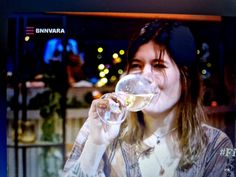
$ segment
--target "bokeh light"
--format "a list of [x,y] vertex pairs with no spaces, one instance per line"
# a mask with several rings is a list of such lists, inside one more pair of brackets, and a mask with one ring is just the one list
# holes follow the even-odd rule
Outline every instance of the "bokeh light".
[[106,78],[102,78],[101,81],[106,84],[108,81],[108,79]]
[[101,87],[107,84],[108,80],[108,79],[104,77],[105,78],[101,78],[96,84],[97,87]]
[[123,70],[121,69],[119,69],[118,72],[118,74],[121,74],[119,75],[123,74]]
[[94,99],[97,99],[101,97],[102,95],[103,94],[99,91],[97,90],[93,90],[95,91],[92,91],[92,95]]
[[121,63],[121,61],[122,61],[120,57],[116,57],[118,58],[114,58],[113,62],[114,64]]
[[204,69],[202,71],[203,76],[204,75],[208,72]]
[[205,64],[208,66],[206,67],[210,67],[209,68],[213,65],[210,63]]
[[14,74],[12,72],[8,71],[7,74],[7,76],[12,76]]
[[104,73],[107,74],[109,73],[109,69],[105,68],[107,69],[104,69]]
[[101,59],[102,57],[101,53],[100,55],[99,53],[97,56],[97,59]]
[[124,55],[125,53],[125,51],[124,50],[120,50],[119,53],[120,55]]
[[103,49],[104,48],[100,47],[96,50],[100,53],[104,52],[103,51]]
[[29,36],[25,36],[25,40],[26,42],[30,40],[30,37]]
[[119,57],[117,53],[115,53],[111,56],[115,59]]
[[117,79],[118,78],[114,75],[110,78],[110,82],[112,82],[112,83],[116,81]]
[[218,105],[217,101],[212,101],[211,104],[212,107],[217,107]]
[[104,77],[106,74],[105,75],[104,71],[101,71],[99,74],[100,77]]
[[103,64],[99,64],[98,67],[99,70],[103,70],[105,67],[105,65]]

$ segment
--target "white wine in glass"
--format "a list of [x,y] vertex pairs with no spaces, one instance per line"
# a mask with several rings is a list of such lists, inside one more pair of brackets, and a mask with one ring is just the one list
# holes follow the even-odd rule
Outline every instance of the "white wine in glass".
[[134,112],[140,111],[146,107],[151,101],[154,96],[159,96],[160,92],[159,89],[154,87],[152,82],[141,75],[137,74],[130,74],[121,78],[116,85],[114,93],[109,93],[102,96],[102,99],[107,100],[107,106],[104,108],[99,108],[99,106],[96,108],[98,115],[102,121],[108,124],[118,124],[122,123],[125,119],[126,117],[127,111]]

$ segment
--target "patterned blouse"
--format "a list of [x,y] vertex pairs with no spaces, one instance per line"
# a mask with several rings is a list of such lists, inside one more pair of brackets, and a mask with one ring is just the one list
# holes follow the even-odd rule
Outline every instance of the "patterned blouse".
[[[231,142],[229,138],[221,131],[217,129],[207,125],[203,125],[205,131],[207,135],[209,140],[207,145],[204,151],[201,156],[198,160],[190,169],[186,170],[181,170],[176,167],[174,173],[174,177],[234,177],[234,159],[236,151],[233,147]],[[151,177],[142,173],[142,169],[140,163],[140,157],[146,156],[147,158],[154,151],[150,151],[150,146],[144,144],[137,149],[137,145],[131,145],[117,138],[106,150],[100,163],[97,172],[96,177]],[[86,173],[82,171],[78,160],[83,149],[85,143],[89,134],[89,130],[87,122],[86,122],[80,130],[75,141],[73,148],[67,161],[64,167],[63,173],[62,177],[90,177]],[[158,174],[153,169],[158,169],[156,163],[150,163],[154,165],[150,168],[149,173]],[[157,175],[151,175],[154,176],[159,176]],[[169,176],[165,174],[164,176]]]

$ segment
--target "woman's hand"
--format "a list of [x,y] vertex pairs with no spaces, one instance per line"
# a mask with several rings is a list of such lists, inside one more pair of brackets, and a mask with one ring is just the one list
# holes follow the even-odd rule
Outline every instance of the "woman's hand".
[[108,102],[110,102],[106,99],[97,99],[92,102],[89,112],[88,122],[89,124],[89,129],[90,131],[88,139],[94,143],[94,144],[101,145],[108,145],[118,136],[120,129],[120,124],[107,124],[102,121],[99,117],[96,110],[97,108],[102,109],[106,109],[108,105],[109,106]]

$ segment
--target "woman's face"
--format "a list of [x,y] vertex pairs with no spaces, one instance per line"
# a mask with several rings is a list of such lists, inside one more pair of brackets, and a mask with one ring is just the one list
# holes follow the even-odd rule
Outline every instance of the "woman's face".
[[165,50],[162,50],[162,54],[160,57],[160,48],[157,44],[151,41],[139,47],[130,65],[129,73],[139,73],[141,74],[151,81],[155,88],[160,89],[160,95],[158,99],[158,97],[154,97],[151,102],[143,111],[152,115],[159,114],[169,110],[175,106],[179,99],[181,94],[180,74],[179,70],[174,62],[170,57]]

